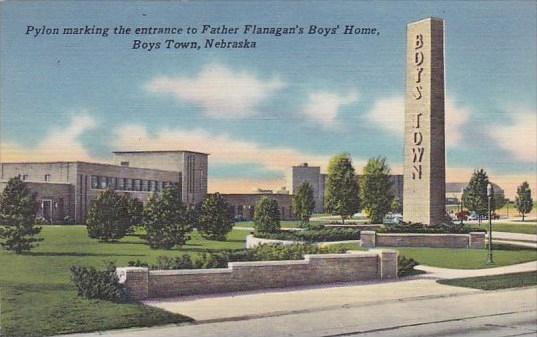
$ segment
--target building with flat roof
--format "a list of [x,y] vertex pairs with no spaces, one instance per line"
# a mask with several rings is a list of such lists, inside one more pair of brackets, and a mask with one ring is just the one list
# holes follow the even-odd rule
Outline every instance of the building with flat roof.
[[234,194],[220,194],[227,201],[230,206],[231,212],[235,220],[239,221],[244,220],[252,220],[254,216],[255,204],[264,196],[277,201],[279,207],[281,220],[294,220],[295,216],[292,207],[292,195],[285,193],[284,194],[278,193],[238,193]]
[[296,194],[299,188],[302,184],[307,183],[312,187],[314,196],[315,205],[314,212],[317,213],[322,213],[324,210],[324,180],[325,176],[321,174],[320,166],[309,166],[307,162],[302,164],[297,166],[293,166],[292,171],[291,194]]
[[207,154],[185,151],[142,151],[138,152],[120,152],[114,157],[119,161],[119,165],[77,161],[0,163],[0,192],[3,191],[8,179],[19,176],[36,195],[40,206],[37,214],[52,223],[62,223],[67,217],[78,223],[84,223],[92,201],[103,191],[107,189],[113,189],[119,193],[126,194],[143,202],[147,201],[151,193],[159,193],[170,184],[178,184],[182,192],[182,199],[185,204],[192,206],[203,199],[207,193]]

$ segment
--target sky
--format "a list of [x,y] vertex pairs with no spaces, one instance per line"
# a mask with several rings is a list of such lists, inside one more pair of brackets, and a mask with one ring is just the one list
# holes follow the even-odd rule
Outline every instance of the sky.
[[[342,152],[350,153],[357,171],[372,157],[385,155],[394,173],[402,173],[406,24],[430,16],[444,18],[445,33],[447,181],[468,182],[474,169],[484,168],[492,180],[504,188],[508,197],[513,197],[517,185],[526,180],[537,190],[537,54],[536,50],[537,10],[534,1],[430,1],[318,1],[314,2],[244,1],[132,1],[5,1],[0,3],[0,162],[76,160],[109,162],[113,150],[191,150],[209,153],[209,191],[252,192],[258,188],[278,189],[288,185],[292,166],[305,162],[326,168],[330,156]],[[86,27],[194,27],[201,30],[202,25],[237,27],[256,25],[260,27],[305,27],[306,33],[301,35],[207,34],[147,35],[34,35],[43,28]],[[164,40],[203,42],[210,38],[229,41],[256,41],[256,49],[165,49]],[[379,35],[340,34],[345,25],[377,28]],[[328,29],[340,25],[338,35],[307,34],[311,25]],[[161,44],[159,49],[133,49],[134,40]]]

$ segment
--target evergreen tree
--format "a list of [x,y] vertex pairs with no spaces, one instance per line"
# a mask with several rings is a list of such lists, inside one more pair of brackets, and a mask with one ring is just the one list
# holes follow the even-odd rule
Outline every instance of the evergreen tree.
[[369,217],[372,223],[382,223],[385,215],[390,211],[394,197],[391,191],[392,183],[389,178],[390,170],[385,158],[378,157],[376,158],[369,159],[366,165],[363,169],[363,174],[360,178],[359,185],[359,191],[361,206]]
[[187,210],[181,199],[181,192],[176,184],[166,187],[161,193],[160,199],[155,193],[151,196],[144,209],[144,223],[147,234],[146,239],[150,247],[154,249],[160,248],[163,249],[170,249],[176,246],[184,245],[190,238],[189,234],[192,230]]
[[129,214],[129,204],[128,197],[119,195],[112,190],[107,190],[98,195],[98,196],[92,203],[87,215],[86,222],[87,231],[89,237],[105,242],[118,240],[125,236],[131,225],[131,220]]
[[280,214],[279,207],[277,201],[264,196],[256,203],[254,215],[254,227],[256,231],[260,232],[264,232],[271,233],[276,232],[280,230]]
[[204,238],[211,240],[215,240],[222,241],[226,240],[226,234],[232,230],[233,226],[233,219],[230,210],[230,206],[226,201],[218,192],[214,194],[210,195],[202,202],[198,222],[198,229]]
[[522,215],[522,221],[526,220],[525,219],[525,214],[530,213],[533,208],[533,201],[531,195],[531,190],[528,183],[525,180],[517,189],[517,195],[515,200],[515,204],[517,209]]
[[391,212],[396,213],[401,213],[402,211],[402,205],[399,199],[400,198],[394,197],[393,201],[392,201],[390,209],[391,209]]
[[305,182],[306,183],[301,184],[293,197],[293,209],[295,214],[300,220],[303,226],[307,226],[309,223],[309,221],[315,207],[314,193],[313,189],[309,183]]
[[487,214],[488,210],[488,206],[487,185],[489,184],[489,180],[486,172],[482,169],[478,170],[475,170],[472,176],[468,185],[464,190],[463,197],[462,196],[464,205],[469,211],[473,211],[478,215],[479,219],[479,225],[481,222],[481,217]]
[[343,224],[346,217],[350,217],[353,214],[358,211],[360,206],[359,201],[358,184],[350,155],[346,154],[340,154],[331,158],[328,167],[328,174],[325,187],[325,207],[326,211],[332,214],[341,216]]
[[136,198],[130,198],[125,195],[126,200],[126,204],[127,210],[126,210],[129,221],[128,222],[128,227],[126,231],[128,233],[133,233],[136,227],[143,225],[143,215],[144,207],[143,202]]
[[41,232],[41,227],[36,226],[36,213],[39,207],[34,193],[33,195],[26,185],[19,177],[9,179],[5,188],[0,196],[0,243],[4,249],[20,254],[24,251],[28,251],[37,246],[36,242],[42,241],[42,238],[34,237]]

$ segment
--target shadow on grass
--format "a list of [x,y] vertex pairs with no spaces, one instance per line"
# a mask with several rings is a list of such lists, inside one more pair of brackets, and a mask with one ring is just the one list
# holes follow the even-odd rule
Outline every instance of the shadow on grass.
[[111,256],[130,256],[135,257],[146,256],[142,254],[115,254],[93,253],[70,252],[25,252],[20,255],[31,256],[58,256],[81,257],[89,257],[102,256],[106,257]]

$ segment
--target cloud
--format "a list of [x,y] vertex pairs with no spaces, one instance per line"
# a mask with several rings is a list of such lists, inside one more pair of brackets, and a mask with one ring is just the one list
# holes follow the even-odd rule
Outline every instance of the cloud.
[[537,121],[536,112],[526,111],[528,110],[519,109],[509,114],[511,121],[502,121],[502,124],[497,124],[488,128],[488,134],[493,141],[501,148],[507,151],[517,160],[523,162],[533,163],[537,162]]
[[96,122],[93,117],[84,112],[72,117],[68,125],[62,128],[58,127],[50,130],[42,141],[35,147],[28,147],[13,143],[6,143],[2,142],[0,145],[0,160],[3,162],[26,161],[50,161],[73,160],[79,160],[84,161],[91,160],[91,157],[85,148],[80,142],[80,137],[87,131],[96,127]]
[[[394,133],[402,138],[404,127],[404,113],[405,105],[403,96],[394,96],[378,99],[374,104],[372,108],[367,114],[367,119],[374,124],[389,132]],[[446,146],[451,147],[459,144],[462,138],[462,131],[461,127],[467,122],[471,113],[470,109],[459,104],[451,97],[447,97],[445,104],[445,124]]]
[[353,90],[348,95],[342,96],[337,94],[324,92],[316,92],[309,94],[308,101],[303,110],[302,114],[320,126],[326,128],[334,128],[337,124],[337,116],[340,106],[352,104],[358,100],[358,96],[357,92]]
[[245,71],[237,72],[216,63],[205,67],[194,78],[161,76],[150,81],[145,87],[149,92],[170,95],[181,101],[185,101],[196,105],[202,108],[207,116],[217,119],[228,119],[243,118],[255,115],[258,104],[286,85],[277,78],[266,80],[261,80],[254,74]]
[[217,178],[210,178],[208,184],[208,192],[211,193],[217,192],[226,193],[249,193],[256,192],[257,188],[266,189],[270,189],[276,192],[285,186],[288,190],[286,178],[269,179],[239,178],[227,178],[223,179]]

